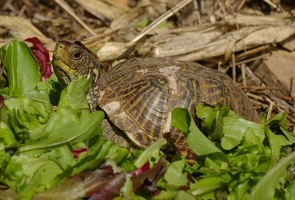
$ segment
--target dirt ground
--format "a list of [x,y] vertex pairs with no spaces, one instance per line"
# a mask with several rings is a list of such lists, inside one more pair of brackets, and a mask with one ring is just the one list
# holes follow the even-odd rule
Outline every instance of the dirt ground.
[[283,110],[287,114],[290,127],[294,127],[295,119],[294,97],[295,93],[294,80],[295,74],[295,29],[294,25],[295,3],[291,0],[220,0],[216,1],[208,0],[149,0],[57,0],[53,1],[37,0],[6,0],[0,2],[0,40],[1,46],[14,38],[21,40],[31,37],[38,37],[48,48],[52,52],[56,41],[63,39],[72,41],[77,40],[82,41],[87,47],[95,49],[100,59],[107,65],[113,65],[120,60],[132,57],[170,57],[181,60],[197,61],[208,67],[214,68],[229,74],[238,85],[242,87],[252,101],[256,109],[260,112],[268,111],[268,118]]

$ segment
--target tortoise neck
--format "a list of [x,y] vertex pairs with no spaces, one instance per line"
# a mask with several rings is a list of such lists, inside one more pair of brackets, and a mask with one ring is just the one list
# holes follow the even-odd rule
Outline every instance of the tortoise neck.
[[99,88],[100,84],[101,68],[100,63],[97,61],[93,61],[95,62],[91,63],[92,67],[89,72],[86,78],[90,78],[91,79],[90,88],[87,97],[90,112],[97,110],[97,104],[99,97]]

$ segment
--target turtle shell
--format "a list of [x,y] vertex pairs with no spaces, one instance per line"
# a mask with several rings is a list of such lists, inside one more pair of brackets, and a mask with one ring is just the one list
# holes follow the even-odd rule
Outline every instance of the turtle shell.
[[171,126],[171,113],[173,108],[178,107],[187,108],[194,116],[196,103],[202,102],[210,105],[214,105],[218,102],[234,110],[240,115],[251,121],[260,122],[259,117],[247,96],[228,76],[220,72],[205,67],[199,64],[192,62],[177,61],[167,58],[136,58],[130,59],[112,68],[105,74],[101,75],[100,63],[96,56],[88,50],[80,43],[72,43],[65,41],[59,41],[56,45],[53,55],[52,63],[60,84],[67,85],[70,81],[75,80],[79,74],[92,79],[90,91],[87,97],[91,111],[96,109],[97,105],[106,112],[110,121],[127,135],[136,146],[143,148],[149,146],[152,142],[164,137],[180,152],[189,159],[195,157],[189,149],[184,135]]
[[176,107],[188,108],[190,113],[194,113],[196,103],[203,102],[210,105],[214,105],[218,102],[234,110],[240,115],[249,120],[259,122],[259,117],[247,96],[228,76],[220,72],[205,67],[199,64],[192,62],[179,61],[163,58],[133,58],[114,67],[100,78],[98,106],[106,112],[112,123],[125,132],[130,139],[139,147],[147,147],[154,141],[162,137],[169,132],[171,140],[179,146],[179,150],[186,143],[183,135],[174,129],[171,125],[171,110]]

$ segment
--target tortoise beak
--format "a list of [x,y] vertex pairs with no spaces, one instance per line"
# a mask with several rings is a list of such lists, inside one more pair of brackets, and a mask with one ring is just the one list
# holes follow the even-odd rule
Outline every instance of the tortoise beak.
[[51,62],[52,65],[55,73],[60,83],[64,86],[68,84],[72,80],[76,80],[76,70],[70,67],[70,63],[68,53],[68,49],[71,44],[70,42],[62,40],[62,41],[57,42],[56,46],[53,52],[53,58]]
[[67,73],[71,73],[71,71],[75,71],[74,70],[70,68],[69,64],[68,49],[68,47],[72,44],[66,41],[62,40],[62,41],[57,42],[56,46],[53,52],[53,56],[52,65],[58,67],[62,70],[66,72]]

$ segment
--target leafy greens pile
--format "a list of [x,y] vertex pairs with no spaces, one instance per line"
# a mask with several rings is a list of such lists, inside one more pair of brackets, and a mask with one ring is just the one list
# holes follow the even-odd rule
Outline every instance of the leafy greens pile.
[[[50,76],[42,71],[47,67],[36,60],[30,48],[24,42],[12,41],[0,49],[1,66],[0,75],[0,101],[5,101],[0,110],[0,199],[76,199],[80,198],[101,199],[200,199],[295,199],[295,185],[292,179],[292,164],[295,159],[295,155],[292,151],[295,138],[287,129],[286,115],[281,113],[266,122],[264,115],[261,124],[248,121],[238,116],[232,111],[225,107],[218,105],[211,107],[201,103],[196,106],[196,114],[201,122],[207,136],[201,132],[186,109],[176,107],[172,112],[172,124],[186,135],[189,146],[198,155],[196,164],[191,167],[182,156],[176,155],[170,161],[164,160],[165,154],[160,150],[166,143],[166,139],[160,139],[145,150],[136,150],[132,152],[108,140],[103,139],[101,123],[104,118],[104,114],[101,110],[89,114],[86,96],[89,89],[89,81],[80,76],[77,81],[70,83],[64,90],[60,89],[54,74]],[[45,73],[47,80],[43,77]]]

